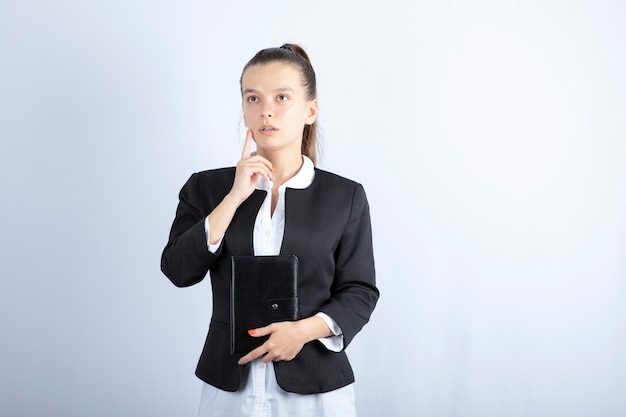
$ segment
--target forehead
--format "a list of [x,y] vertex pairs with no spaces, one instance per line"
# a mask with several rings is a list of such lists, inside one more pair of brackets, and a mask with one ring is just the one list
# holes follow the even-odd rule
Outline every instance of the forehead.
[[299,68],[291,64],[279,62],[273,62],[265,64],[256,64],[247,68],[243,74],[241,80],[242,91],[251,90],[265,91],[266,90],[274,90],[284,88],[289,88],[295,91],[303,89]]

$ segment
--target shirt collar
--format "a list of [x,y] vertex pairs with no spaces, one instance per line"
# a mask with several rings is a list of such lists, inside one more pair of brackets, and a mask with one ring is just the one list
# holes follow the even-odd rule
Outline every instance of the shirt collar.
[[[312,184],[315,174],[314,165],[311,159],[304,155],[302,155],[303,163],[299,171],[282,185],[278,188],[281,190],[285,188],[302,189],[306,188]],[[273,185],[272,181],[267,181],[262,177],[260,177],[256,188],[267,191],[271,190]]]

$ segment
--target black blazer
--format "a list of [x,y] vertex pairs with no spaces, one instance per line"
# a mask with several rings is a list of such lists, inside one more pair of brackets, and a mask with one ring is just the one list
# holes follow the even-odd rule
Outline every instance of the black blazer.
[[[364,190],[360,184],[321,170],[316,169],[313,183],[305,189],[285,189],[285,230],[280,254],[296,254],[299,259],[299,319],[308,317],[323,311],[336,321],[343,331],[344,349],[368,321],[378,299],[379,291],[376,287],[369,208]],[[180,191],[179,202],[167,245],[162,253],[161,270],[179,288],[199,283],[210,270],[213,299],[213,311],[208,334],[195,374],[205,382],[227,391],[237,391],[240,385],[244,367],[237,364],[239,356],[230,356],[229,329],[229,293],[232,255],[253,255],[253,225],[267,192],[256,189],[238,208],[216,254],[208,251],[204,220],[229,192],[234,180],[235,168],[225,168],[193,174]],[[330,352],[317,340],[304,345],[301,351],[293,360],[274,363],[277,382],[284,390],[303,394],[327,392],[354,382],[354,376],[345,352]]]

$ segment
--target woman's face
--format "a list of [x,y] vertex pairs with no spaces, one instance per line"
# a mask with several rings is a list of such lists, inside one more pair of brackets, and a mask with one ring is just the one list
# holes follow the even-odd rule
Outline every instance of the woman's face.
[[309,100],[305,89],[302,84],[299,70],[295,66],[285,63],[276,62],[272,63],[253,65],[247,68],[243,74],[241,83],[243,98],[243,109],[245,125],[252,131],[258,150],[269,152],[277,151],[286,149],[300,154],[303,131],[305,124],[311,124],[315,121],[317,112],[317,99]]

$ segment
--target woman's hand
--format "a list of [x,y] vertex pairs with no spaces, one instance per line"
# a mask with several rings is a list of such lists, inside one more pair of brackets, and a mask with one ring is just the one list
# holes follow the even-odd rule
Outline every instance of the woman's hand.
[[254,337],[270,336],[266,342],[243,357],[238,362],[239,365],[243,365],[257,358],[262,357],[262,361],[266,363],[273,361],[290,361],[300,352],[305,343],[324,337],[330,337],[332,333],[322,318],[315,316],[292,322],[277,322],[261,328],[249,330],[249,334]]
[[261,177],[270,182],[273,178],[273,167],[271,162],[262,156],[256,155],[251,155],[250,151],[252,139],[252,133],[248,128],[241,158],[237,164],[235,178],[231,190],[229,194],[235,199],[241,203],[250,196],[255,189],[259,178]]
[[248,198],[255,189],[260,175],[267,180],[272,180],[273,176],[272,172],[273,168],[271,163],[267,159],[257,155],[250,155],[250,150],[252,138],[252,133],[248,129],[241,159],[237,164],[235,176],[231,190],[212,212],[208,217],[210,233],[209,240],[209,244],[217,244],[223,237],[232,220],[234,215],[240,204]]

